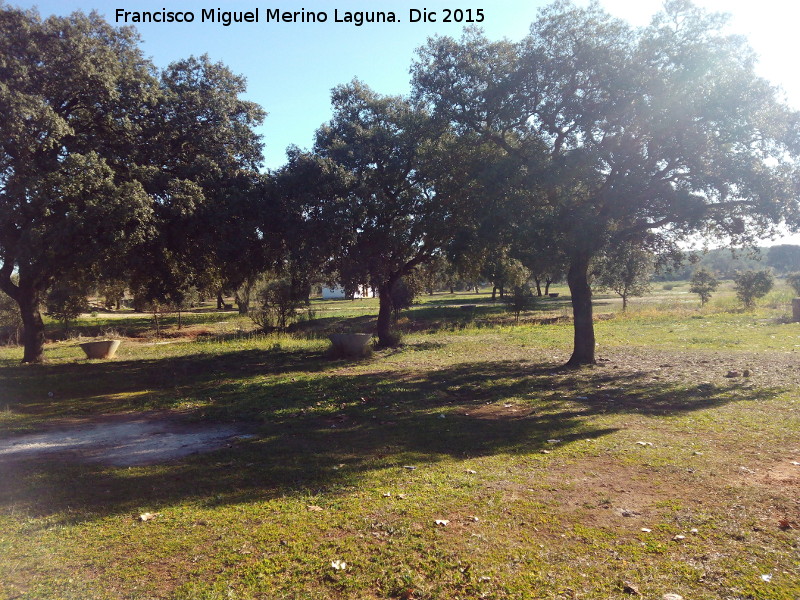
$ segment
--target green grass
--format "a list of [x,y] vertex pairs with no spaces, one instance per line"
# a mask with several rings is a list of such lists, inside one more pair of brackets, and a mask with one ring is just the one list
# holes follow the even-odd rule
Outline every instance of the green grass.
[[[188,317],[202,337],[150,340],[148,319],[133,319],[125,326],[140,338],[126,341],[114,361],[86,361],[72,340],[47,345],[45,366],[19,366],[20,349],[0,349],[0,436],[42,429],[55,420],[127,411],[179,411],[194,420],[242,422],[259,435],[222,450],[160,465],[126,468],[48,460],[0,461],[0,598],[41,599],[422,598],[625,598],[624,582],[632,582],[647,599],[675,591],[686,598],[764,598],[794,600],[800,596],[798,476],[787,470],[800,457],[800,405],[796,386],[779,379],[727,380],[719,374],[657,373],[649,353],[701,358],[713,350],[729,358],[757,353],[767,363],[794,351],[800,342],[800,326],[784,322],[785,307],[768,299],[753,313],[672,303],[673,288],[621,315],[612,297],[597,297],[597,311],[616,315],[597,322],[598,354],[613,359],[594,368],[566,371],[559,368],[570,354],[571,324],[560,321],[569,298],[546,299],[518,326],[486,295],[436,295],[403,314],[404,346],[376,352],[365,361],[330,360],[326,355],[326,331],[371,329],[377,301],[315,302],[316,319],[285,336],[253,334],[247,322],[233,315],[199,314]],[[138,522],[141,512],[159,513],[153,521]],[[90,318],[78,324],[77,333],[96,326]],[[344,571],[331,568],[335,559],[348,563]],[[475,311],[462,311],[458,304],[477,304]],[[643,357],[630,365],[619,357]]]

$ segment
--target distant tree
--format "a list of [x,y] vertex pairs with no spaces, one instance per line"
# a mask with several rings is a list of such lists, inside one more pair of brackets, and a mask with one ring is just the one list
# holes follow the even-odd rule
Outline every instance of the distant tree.
[[651,277],[654,271],[654,258],[652,253],[639,247],[628,245],[622,245],[605,254],[597,261],[595,273],[595,280],[598,287],[613,291],[622,298],[623,304],[622,311],[626,311],[629,298],[647,294],[651,288]]
[[767,257],[766,261],[768,266],[773,268],[778,273],[787,273],[800,271],[800,246],[796,245],[783,244],[770,247],[767,251]]
[[64,285],[59,285],[49,292],[46,299],[46,305],[47,313],[52,317],[60,321],[65,331],[68,331],[70,322],[75,320],[81,313],[86,312],[89,308],[89,303],[87,299],[85,291],[76,286]]
[[275,329],[284,332],[297,316],[299,310],[309,303],[307,292],[299,288],[289,275],[283,274],[266,277],[262,280],[256,293],[257,306],[248,310],[248,316],[264,330]]
[[800,273],[796,272],[794,273],[790,273],[786,278],[786,283],[791,287],[794,292],[796,296],[800,296]]
[[797,187],[800,153],[797,133],[800,116],[780,101],[774,88],[755,74],[754,54],[741,38],[724,34],[724,17],[706,14],[685,0],[669,0],[648,27],[636,29],[605,12],[597,2],[585,7],[559,1],[544,8],[522,42],[491,41],[472,29],[459,41],[446,37],[433,38],[421,49],[413,69],[415,96],[430,103],[434,115],[495,145],[517,168],[518,175],[496,185],[513,199],[526,195],[530,243],[543,231],[558,232],[568,263],[567,282],[570,288],[574,319],[574,342],[571,366],[595,362],[595,342],[589,274],[593,259],[626,243],[664,249],[699,232],[747,245],[785,219],[796,225],[798,214]]
[[699,268],[694,273],[690,282],[691,286],[689,292],[698,294],[701,300],[701,306],[705,305],[710,300],[712,293],[719,287],[719,282],[712,273],[704,268]]
[[752,309],[755,305],[756,299],[763,297],[773,288],[774,280],[772,273],[768,270],[761,270],[759,271],[747,271],[737,274],[734,278],[734,288],[738,297],[747,309]]
[[23,325],[18,306],[16,302],[9,296],[3,292],[0,292],[0,343],[13,344],[18,344],[21,338],[23,329]]
[[[324,271],[341,275],[344,285],[368,282],[379,294],[378,345],[391,345],[390,329],[392,312],[391,292],[397,281],[440,254],[450,238],[460,212],[455,205],[461,196],[448,191],[452,178],[450,166],[458,163],[457,151],[448,143],[455,140],[424,112],[402,97],[378,95],[359,81],[334,89],[332,96],[334,118],[318,130],[313,156],[291,155],[288,176],[293,169],[316,171],[300,181],[300,189],[294,189],[293,196],[304,209],[294,213],[304,215],[307,227],[304,237],[326,247]],[[313,191],[311,181],[316,181],[326,192]]]
[[518,323],[521,313],[534,307],[535,303],[535,298],[532,289],[528,283],[518,283],[511,288],[510,293],[505,296],[503,300],[507,307],[514,315],[515,319],[515,323]]

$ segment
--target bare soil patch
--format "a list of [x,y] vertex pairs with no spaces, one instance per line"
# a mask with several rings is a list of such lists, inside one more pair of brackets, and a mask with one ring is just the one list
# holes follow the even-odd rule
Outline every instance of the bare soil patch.
[[0,462],[9,460],[40,457],[86,462],[93,462],[117,466],[131,466],[161,463],[198,453],[207,452],[230,445],[246,432],[241,426],[233,424],[205,424],[185,423],[173,415],[161,413],[103,415],[88,421],[63,421],[50,427],[48,431],[11,437],[0,441]]

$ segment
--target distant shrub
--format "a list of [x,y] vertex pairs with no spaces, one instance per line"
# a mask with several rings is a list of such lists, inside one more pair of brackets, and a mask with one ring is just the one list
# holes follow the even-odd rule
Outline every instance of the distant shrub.
[[8,295],[0,291],[0,343],[18,345],[21,339],[23,328],[23,323],[17,303]]
[[701,306],[703,306],[710,300],[712,293],[716,290],[719,285],[719,281],[715,278],[713,274],[704,268],[700,268],[692,275],[690,292],[698,294],[701,300]]
[[738,272],[734,278],[734,287],[737,296],[747,309],[754,308],[756,299],[763,297],[773,288],[774,280],[772,273],[768,270],[752,271]]
[[527,284],[513,286],[511,293],[504,296],[503,301],[506,305],[508,310],[514,314],[515,318],[515,322],[519,322],[520,314],[524,311],[529,310],[534,306],[535,300],[531,287]]
[[670,291],[674,289],[674,284],[664,284],[662,288],[662,289],[666,291]]
[[791,287],[794,292],[796,296],[800,296],[800,273],[792,273],[786,276],[786,283]]
[[263,330],[275,329],[283,331],[296,319],[300,309],[308,304],[308,298],[297,291],[294,287],[289,277],[281,277],[266,281],[256,294],[258,306],[249,310],[247,315]]
[[49,315],[61,322],[65,330],[68,330],[70,321],[74,321],[81,313],[86,312],[89,308],[89,304],[85,292],[76,287],[70,286],[60,286],[51,290],[48,294],[46,300],[46,308]]

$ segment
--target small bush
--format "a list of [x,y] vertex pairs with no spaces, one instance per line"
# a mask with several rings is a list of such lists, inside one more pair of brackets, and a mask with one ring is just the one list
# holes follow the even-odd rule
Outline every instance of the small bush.
[[511,293],[504,296],[503,301],[506,305],[508,310],[514,314],[515,318],[515,322],[519,322],[520,313],[529,310],[534,306],[535,300],[531,287],[527,284],[523,284],[514,286]]
[[257,291],[256,296],[258,303],[258,307],[249,309],[248,316],[263,330],[277,329],[284,332],[290,324],[297,318],[298,313],[301,308],[308,305],[308,299],[296,291],[289,277],[282,277],[268,281]]
[[800,297],[800,273],[792,273],[786,276],[786,282],[788,286],[793,290],[796,296]]
[[670,291],[674,289],[674,284],[664,284],[661,288],[665,291]]
[[763,297],[773,288],[774,280],[772,273],[768,270],[753,271],[751,270],[739,273],[734,278],[734,287],[737,296],[747,309],[752,309],[755,305],[756,299]]
[[75,320],[81,313],[86,312],[89,308],[89,304],[85,294],[82,290],[72,286],[59,286],[50,291],[47,297],[46,302],[47,314],[61,322],[65,330],[68,330],[70,321]]

